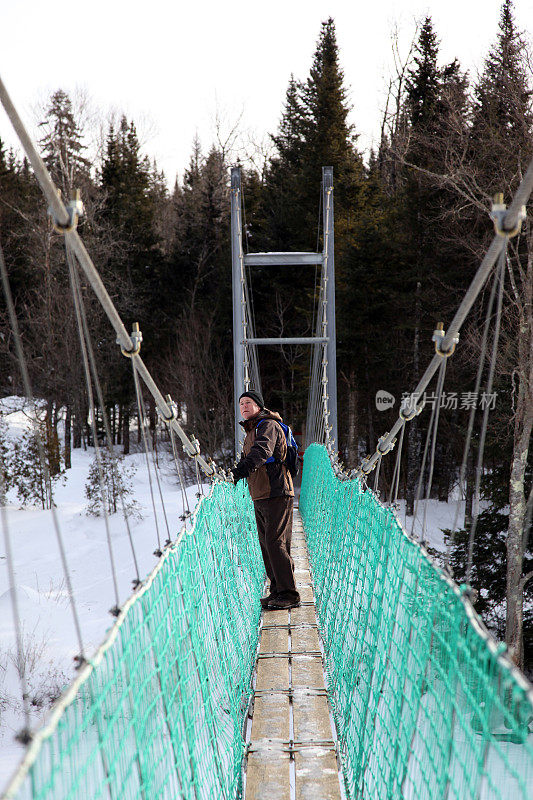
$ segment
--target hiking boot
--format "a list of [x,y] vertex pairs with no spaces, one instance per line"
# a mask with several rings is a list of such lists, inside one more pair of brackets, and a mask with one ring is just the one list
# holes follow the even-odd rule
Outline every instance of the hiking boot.
[[279,595],[269,602],[268,607],[269,610],[288,609],[300,607],[301,603],[299,598],[290,597],[284,596]]
[[275,593],[271,593],[265,597],[261,598],[260,601],[262,609],[266,609],[269,607],[269,603],[274,600],[277,596],[277,594]]

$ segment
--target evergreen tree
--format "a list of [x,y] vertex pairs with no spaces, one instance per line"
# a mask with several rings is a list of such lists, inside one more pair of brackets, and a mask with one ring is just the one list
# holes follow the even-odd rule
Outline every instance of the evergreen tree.
[[[60,462],[60,448],[56,430],[45,417],[43,420],[39,419],[34,420],[31,428],[26,429],[19,439],[15,441],[8,457],[8,472],[11,483],[15,489],[22,506],[38,504],[44,509],[50,509],[53,504],[53,491],[56,483],[64,473]],[[45,461],[44,466],[41,459],[41,446]]]
[[51,96],[45,118],[40,124],[45,132],[39,143],[43,151],[43,159],[51,174],[54,181],[62,190],[65,198],[69,200],[73,188],[80,188],[87,183],[90,167],[90,162],[83,154],[86,148],[82,140],[82,134],[78,123],[75,118],[71,99],[65,91],[58,89]]
[[[399,291],[396,302],[402,310],[402,328],[399,349],[404,358],[401,368],[411,386],[416,385],[423,371],[427,346],[437,322],[446,319],[469,281],[464,265],[467,250],[462,236],[458,236],[456,197],[443,178],[450,168],[448,152],[465,145],[468,121],[467,85],[457,60],[441,68],[438,63],[439,43],[430,17],[425,17],[415,46],[412,66],[408,69],[403,113],[408,125],[407,147],[401,157],[395,203],[401,228],[395,238],[403,243],[398,285]],[[407,460],[406,499],[408,515],[414,511],[414,496],[420,462],[423,419],[416,418],[408,425],[406,454]],[[448,475],[439,476],[440,484],[452,486],[454,466],[449,452],[440,459],[440,465],[448,464]],[[447,386],[454,389],[449,380]],[[449,420],[443,420],[444,428]]]
[[523,34],[516,27],[511,0],[505,0],[501,8],[499,30],[496,43],[489,52],[481,78],[475,87],[473,118],[471,136],[471,156],[476,165],[483,188],[490,196],[507,184],[512,175],[510,188],[516,187],[520,178],[516,171],[516,164],[528,159],[531,148],[531,132],[533,125],[531,102],[532,93],[528,78],[527,47]]
[[[266,244],[267,248],[284,251],[298,248],[298,240],[303,237],[307,246],[309,238],[302,226],[302,215],[300,205],[302,186],[301,176],[304,142],[304,124],[306,113],[302,99],[303,85],[291,75],[287,89],[284,107],[277,135],[271,136],[276,148],[276,154],[271,160],[267,170],[264,191],[265,224]],[[315,190],[320,185],[317,180]]]
[[[96,455],[91,463],[85,488],[85,495],[89,501],[86,513],[93,516],[99,516],[104,513],[113,514],[121,512],[123,507],[128,516],[141,517],[139,505],[132,496],[133,494],[132,480],[136,471],[135,464],[125,465],[123,455],[110,454],[109,449],[105,447],[100,449],[100,465]],[[102,486],[100,482],[100,469],[102,474]]]
[[[265,174],[263,215],[266,227],[255,237],[266,250],[321,250],[319,231],[322,225],[319,214],[322,166],[333,166],[335,194],[335,241],[337,282],[344,283],[344,255],[354,238],[357,218],[361,210],[364,184],[364,167],[356,146],[356,136],[348,118],[350,110],[339,55],[334,21],[330,18],[322,24],[308,80],[303,84],[291,76],[279,129],[273,140],[277,150]],[[268,335],[300,336],[311,333],[313,303],[316,299],[312,271],[307,268],[291,270],[282,269],[254,271],[254,291],[257,329]],[[307,352],[291,353],[278,350],[261,352],[261,369],[264,382],[273,404],[285,409],[295,426],[304,419],[308,384]],[[291,376],[288,393],[279,392],[279,377],[287,367],[289,357],[291,375],[299,376],[295,385]],[[341,310],[336,322],[340,331],[345,323]],[[298,286],[298,297],[286,304],[294,295],[294,286]],[[339,362],[340,370],[346,366]]]
[[[533,274],[532,257],[533,239],[529,224],[521,235],[513,241],[509,251],[506,279],[511,284],[503,311],[500,339],[500,356],[494,388],[498,395],[497,413],[492,418],[487,438],[486,459],[493,475],[492,492],[496,491],[497,482],[502,481],[499,490],[508,496],[509,513],[505,530],[505,514],[496,510],[479,518],[482,534],[494,539],[494,548],[505,536],[506,558],[506,611],[505,636],[510,652],[518,664],[523,664],[522,620],[524,611],[524,595],[529,591],[524,573],[526,556],[523,543],[526,503],[530,482],[527,471],[533,422],[533,392],[531,388],[533,320],[532,306]],[[473,273],[493,236],[487,213],[494,193],[502,190],[506,199],[512,195],[533,154],[533,136],[532,95],[528,75],[528,51],[524,38],[515,24],[512,2],[505,0],[501,10],[498,36],[486,59],[484,69],[475,87],[471,126],[468,148],[464,148],[453,181],[457,191],[470,258],[465,259],[467,274]],[[504,471],[490,464],[490,453],[497,453],[498,464],[510,460],[508,482]],[[469,329],[462,333],[462,341],[468,341]],[[470,342],[476,343],[471,331]]]
[[407,99],[409,120],[412,126],[423,126],[434,130],[441,89],[440,72],[437,65],[438,49],[438,41],[429,15],[424,21],[415,48],[414,64],[408,72],[407,83]]
[[[321,182],[321,166],[330,165],[334,168],[336,225],[340,234],[353,218],[359,206],[359,197],[364,175],[362,160],[356,149],[356,136],[352,125],[348,123],[349,109],[343,71],[340,66],[334,19],[329,18],[322,26],[309,76],[303,90],[303,104],[305,112],[303,120],[304,150],[302,157],[302,177],[305,188],[304,207],[307,212],[307,222],[312,232],[316,224],[317,200],[316,186]],[[337,253],[343,253],[343,236],[336,236]]]
[[9,472],[9,461],[10,452],[7,439],[7,424],[3,414],[0,410],[0,507],[6,504],[6,494],[9,489],[11,484],[11,480]]
[[[142,155],[134,123],[129,121],[123,115],[117,131],[110,125],[107,137],[106,150],[101,172],[101,187],[104,197],[101,224],[106,226],[111,244],[104,267],[108,286],[115,298],[118,311],[127,322],[139,321],[143,335],[143,356],[151,368],[159,352],[161,329],[158,316],[152,310],[160,307],[166,288],[162,281],[164,257],[156,231],[155,214],[161,203],[161,184],[160,175],[155,179],[152,167],[148,159]],[[125,453],[129,448],[129,422],[133,397],[131,366],[115,349],[113,355],[108,358],[107,370],[112,374],[106,401],[119,406],[122,423],[122,439]],[[111,349],[115,338],[110,335],[102,343]]]

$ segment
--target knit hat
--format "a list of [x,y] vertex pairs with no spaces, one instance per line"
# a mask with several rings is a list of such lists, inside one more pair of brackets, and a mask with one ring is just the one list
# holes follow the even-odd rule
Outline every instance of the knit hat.
[[262,396],[260,392],[252,389],[245,391],[240,395],[239,400],[243,397],[250,397],[262,410],[265,406],[264,401]]

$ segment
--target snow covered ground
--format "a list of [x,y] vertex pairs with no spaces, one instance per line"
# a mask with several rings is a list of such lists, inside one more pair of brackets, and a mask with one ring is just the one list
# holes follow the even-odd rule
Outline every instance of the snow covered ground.
[[[32,709],[32,727],[36,727],[52,703],[75,675],[73,659],[79,652],[68,595],[50,511],[34,508],[21,509],[12,491],[8,497],[7,517],[14,555],[17,591],[23,625],[24,650]],[[65,544],[86,654],[90,656],[101,642],[113,619],[109,611],[115,604],[107,542],[103,518],[87,516],[84,489],[94,449],[72,451],[72,465],[65,484],[58,483],[55,489],[58,519]],[[0,536],[0,792],[16,768],[24,749],[13,737],[23,726],[20,683],[18,678],[13,619],[4,542]],[[151,571],[158,559],[152,552],[158,547],[144,454],[139,453],[126,457],[126,463],[137,467],[133,482],[143,519],[130,519],[141,580]],[[135,572],[131,548],[124,521],[120,513],[111,517],[111,536],[117,571],[120,604],[130,596]],[[162,485],[171,538],[175,538],[181,526],[182,498],[174,467],[160,455]],[[24,411],[14,411],[7,416],[10,437],[18,436],[29,423]],[[167,539],[166,526],[155,487],[161,542]],[[187,488],[189,505],[192,511],[196,503],[197,485]]]
[[[32,727],[36,728],[54,700],[75,675],[73,659],[79,651],[51,513],[37,508],[21,509],[12,492],[8,497],[7,516],[14,554],[17,590],[23,624],[24,651],[32,703]],[[94,449],[72,451],[72,465],[64,484],[58,483],[54,491],[58,517],[65,544],[86,654],[90,656],[100,643],[113,620],[109,610],[115,603],[103,517],[87,517],[84,489]],[[0,541],[0,791],[14,772],[24,750],[13,738],[23,725],[19,680],[17,674],[14,629],[3,538]],[[138,453],[126,457],[127,464],[137,466],[133,484],[143,518],[130,520],[141,579],[150,572],[158,559],[152,553],[158,546],[144,454]],[[135,573],[131,549],[124,521],[119,513],[111,517],[111,538],[117,569],[120,604],[131,594]],[[161,477],[171,537],[175,538],[181,526],[182,502],[180,489],[172,464],[163,458]],[[431,501],[428,507],[427,537],[430,547],[440,550],[444,548],[441,528],[451,527],[456,505]],[[18,437],[29,422],[17,399],[4,399],[0,403],[8,422],[10,437]],[[166,525],[158,503],[161,542],[167,539]],[[197,487],[192,485],[187,491],[190,509],[195,507]],[[398,514],[403,523],[405,518],[403,503]],[[423,507],[418,514],[422,520]]]

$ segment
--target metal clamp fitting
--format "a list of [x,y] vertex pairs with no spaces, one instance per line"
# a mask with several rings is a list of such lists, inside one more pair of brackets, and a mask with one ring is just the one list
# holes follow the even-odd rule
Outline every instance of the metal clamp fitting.
[[157,407],[157,412],[162,421],[168,424],[177,419],[178,415],[177,405],[171,398],[170,394],[167,394],[165,398],[167,404],[171,411],[171,415],[168,417],[165,416],[161,410]]
[[183,450],[189,457],[194,458],[200,455],[200,445],[198,440],[192,435],[188,443],[183,444]]
[[493,206],[492,206],[490,216],[493,222],[496,234],[503,237],[511,238],[517,235],[520,231],[523,222],[526,218],[527,214],[525,205],[521,206],[518,214],[516,223],[513,229],[508,230],[503,227],[507,213],[507,208],[503,201],[503,193],[499,193],[494,196]]
[[84,213],[84,206],[81,198],[80,191],[78,188],[75,192],[73,197],[65,207],[69,217],[69,221],[64,224],[58,221],[52,208],[49,207],[48,212],[52,219],[53,228],[59,233],[64,234],[73,231],[77,226],[78,220]]
[[368,465],[372,457],[373,456],[366,456],[363,460],[360,466],[361,475],[365,476],[369,474],[374,468],[375,470],[376,463],[371,464],[368,468]]
[[425,405],[425,400],[418,406],[415,398],[415,401],[413,405],[404,401],[404,406],[400,407],[399,414],[400,418],[405,422],[411,421],[413,418],[421,413]]
[[378,439],[378,444],[376,448],[376,452],[381,456],[385,455],[391,451],[394,447],[396,443],[396,438],[391,440],[384,449],[382,446],[390,432],[387,432]]
[[459,340],[459,333],[457,332],[452,339],[452,345],[450,349],[446,351],[442,350],[441,344],[446,335],[444,328],[443,323],[439,322],[433,333],[432,340],[435,344],[435,351],[440,357],[447,358],[452,355],[455,351],[456,346]]
[[[143,340],[142,332],[140,331],[138,323],[133,323],[132,330],[130,337],[132,339],[134,347],[130,350],[127,350],[121,346],[121,351],[124,356],[130,358],[134,356],[139,354],[141,348],[141,344]],[[121,345],[120,339],[117,339],[117,344]]]

